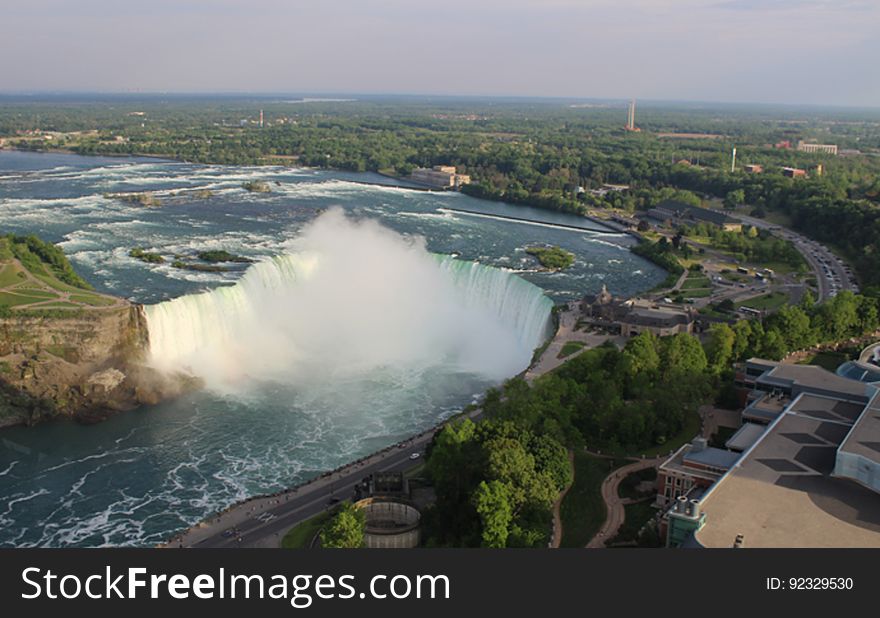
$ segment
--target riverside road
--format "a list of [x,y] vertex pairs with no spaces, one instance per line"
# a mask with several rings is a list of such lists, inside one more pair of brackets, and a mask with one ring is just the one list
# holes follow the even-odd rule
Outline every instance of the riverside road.
[[166,547],[226,548],[235,547],[278,547],[286,531],[295,525],[327,510],[334,500],[353,499],[355,486],[370,474],[386,471],[403,471],[417,463],[412,458],[417,452],[422,457],[426,446],[433,436],[435,430],[430,430],[418,436],[359,461],[331,473],[323,475],[304,485],[269,496],[262,496],[240,503],[188,530],[167,543]]

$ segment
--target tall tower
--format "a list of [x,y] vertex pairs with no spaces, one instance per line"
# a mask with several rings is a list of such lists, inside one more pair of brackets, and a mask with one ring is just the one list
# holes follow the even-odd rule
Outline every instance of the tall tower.
[[731,171],[731,173],[735,173],[736,157],[736,148],[735,145],[732,149]]
[[640,131],[640,129],[635,126],[635,99],[632,99],[629,105],[628,110],[627,122],[625,128],[628,131]]
[[263,128],[264,124],[264,120],[263,111],[261,108],[260,112],[259,121],[259,127],[262,128]]

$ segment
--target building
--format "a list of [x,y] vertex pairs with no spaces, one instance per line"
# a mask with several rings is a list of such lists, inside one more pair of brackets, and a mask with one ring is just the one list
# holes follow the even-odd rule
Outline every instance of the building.
[[604,285],[599,294],[584,296],[580,304],[583,318],[586,322],[612,332],[628,336],[634,336],[645,331],[649,331],[658,336],[666,336],[682,333],[694,333],[695,313],[689,309],[682,309],[674,306],[661,304],[645,299],[624,299],[613,297]]
[[420,540],[420,524],[421,514],[416,507],[404,500],[387,498],[367,498],[354,503],[355,507],[363,512],[365,517],[364,540],[364,547],[385,549],[394,548],[400,549],[418,547]]
[[[588,190],[590,194],[599,197],[603,197],[609,193],[626,191],[630,189],[630,185],[623,185],[609,184],[605,183],[600,188]],[[583,187],[578,187],[578,193],[583,193],[584,191]]]
[[880,547],[880,384],[851,380],[815,366],[791,365],[751,358],[737,374],[737,383],[752,389],[750,405],[743,414],[743,421],[750,421],[746,413],[757,404],[765,410],[727,441],[729,449],[742,448],[734,464],[707,489],[701,486],[691,490],[694,497],[684,493],[689,505],[683,510],[677,498],[666,515],[668,544],[699,547]]
[[802,169],[790,167],[782,167],[781,169],[784,176],[794,178],[802,177],[806,177],[806,171]]
[[708,490],[723,474],[727,472],[740,457],[740,453],[708,446],[705,438],[695,438],[692,442],[684,445],[658,468],[657,487],[658,492],[655,505],[666,509],[683,496],[688,497],[697,489]]
[[838,146],[834,144],[823,144],[809,143],[802,141],[800,141],[797,146],[797,150],[801,152],[829,154],[837,156],[838,152]]
[[412,172],[411,179],[416,182],[438,188],[449,189],[459,189],[462,185],[471,183],[470,175],[458,174],[455,166],[441,166],[439,165],[432,168],[418,168]]
[[763,166],[758,164],[745,164],[744,167],[744,172],[752,174],[758,174],[763,172]]
[[666,200],[661,202],[647,212],[647,216],[664,223],[684,224],[707,223],[714,225],[728,231],[741,231],[742,227],[741,223],[721,211],[708,209],[690,205],[683,202],[672,200]]

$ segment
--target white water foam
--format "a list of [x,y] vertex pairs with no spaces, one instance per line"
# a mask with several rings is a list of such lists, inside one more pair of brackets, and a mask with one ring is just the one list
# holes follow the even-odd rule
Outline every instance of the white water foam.
[[313,380],[357,376],[388,367],[424,369],[441,364],[499,380],[523,369],[546,334],[552,302],[535,286],[505,271],[428,253],[421,238],[406,238],[370,220],[354,222],[334,208],[315,220],[290,246],[290,252],[252,266],[236,284],[205,293],[189,295],[146,308],[153,364],[162,369],[185,369],[206,379],[209,385],[219,389],[236,389],[251,378],[309,382]]

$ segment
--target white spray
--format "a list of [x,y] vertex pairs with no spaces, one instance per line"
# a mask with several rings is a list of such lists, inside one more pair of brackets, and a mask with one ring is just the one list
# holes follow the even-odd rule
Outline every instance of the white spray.
[[329,210],[307,226],[280,257],[253,265],[236,284],[146,307],[153,365],[165,370],[184,370],[203,378],[210,387],[223,390],[242,388],[253,380],[274,380],[303,385],[358,376],[389,368],[423,372],[438,366],[501,380],[523,370],[546,333],[552,303],[537,287],[512,274],[477,264],[429,254],[422,238],[405,237],[371,220],[352,221],[339,209]]

